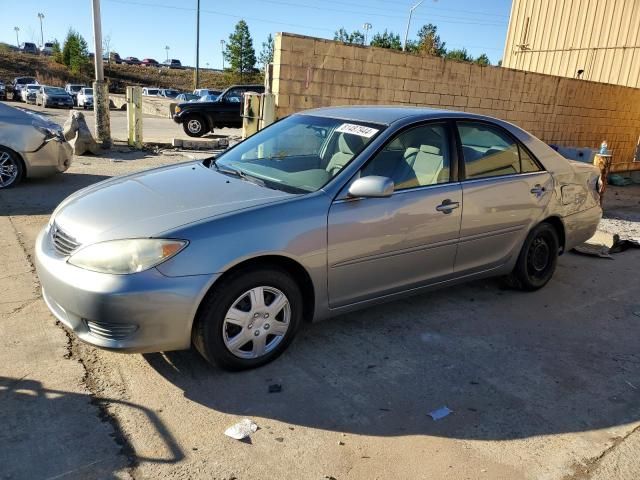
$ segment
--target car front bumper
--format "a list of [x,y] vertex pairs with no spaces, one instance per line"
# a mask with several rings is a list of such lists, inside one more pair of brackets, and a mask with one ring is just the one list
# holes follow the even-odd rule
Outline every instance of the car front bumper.
[[27,177],[31,178],[47,176],[56,173],[61,173],[67,170],[71,165],[73,157],[73,149],[68,142],[58,138],[53,138],[48,140],[39,148],[32,152],[20,152],[26,164]]
[[51,312],[82,341],[104,349],[138,353],[185,349],[190,347],[192,325],[199,303],[217,275],[202,275],[179,277],[166,277],[155,268],[142,272],[129,275],[103,274],[82,269],[67,263],[67,258],[55,252],[47,226],[37,238],[35,251],[36,267],[42,288],[43,297]]

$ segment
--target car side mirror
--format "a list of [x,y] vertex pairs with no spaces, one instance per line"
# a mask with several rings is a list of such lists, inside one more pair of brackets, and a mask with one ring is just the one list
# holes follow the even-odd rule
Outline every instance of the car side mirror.
[[392,196],[394,189],[394,183],[390,178],[381,176],[365,176],[354,181],[349,188],[348,193],[349,197],[379,198]]

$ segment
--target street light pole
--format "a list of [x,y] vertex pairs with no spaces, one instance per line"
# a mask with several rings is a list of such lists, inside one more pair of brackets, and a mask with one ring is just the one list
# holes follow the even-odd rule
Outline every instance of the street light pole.
[[221,40],[220,41],[222,57],[222,68],[223,72],[225,68],[224,62],[225,62],[224,50],[225,44],[225,40],[223,39]]
[[20,46],[19,39],[19,31],[20,31],[19,27],[15,26],[14,29],[16,33],[16,45],[19,49]]
[[40,21],[41,33],[41,47],[44,47],[43,27],[43,20],[45,17],[43,13],[38,13],[38,15],[37,15]]
[[166,54],[166,59],[168,63],[169,58],[168,53],[170,49],[170,47],[169,46],[165,46]]
[[373,26],[369,23],[364,23],[363,28],[365,31],[365,46],[367,45],[368,33],[368,32],[372,27]]
[[406,31],[404,41],[403,50],[406,51],[406,49],[410,27],[410,25],[413,13],[415,9],[421,5],[424,1],[425,0],[420,0],[420,1],[410,8]]
[[196,26],[196,60],[195,75],[195,79],[194,83],[195,83],[194,89],[197,89],[199,86],[199,54],[200,32],[200,0],[197,0]]
[[111,144],[109,108],[109,104],[108,87],[105,82],[104,77],[102,51],[102,40],[101,23],[100,0],[92,0],[93,27],[94,31],[95,65],[95,73],[96,79],[93,85],[94,94],[95,129],[96,141],[104,148],[109,148]]

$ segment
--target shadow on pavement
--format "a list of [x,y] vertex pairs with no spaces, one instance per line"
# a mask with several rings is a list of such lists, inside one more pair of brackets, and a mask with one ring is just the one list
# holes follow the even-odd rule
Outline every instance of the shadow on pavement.
[[50,214],[60,202],[73,193],[80,189],[111,177],[102,175],[80,174],[66,172],[62,174],[57,174],[47,178],[35,179],[26,179],[14,188],[0,191],[0,198],[3,202],[1,215],[33,215]]
[[[391,303],[309,326],[281,358],[257,370],[231,374],[207,365],[194,350],[144,355],[148,363],[190,399],[212,409],[237,415],[262,417],[308,427],[366,435],[391,436],[423,434],[464,439],[504,440],[608,428],[640,420],[640,355],[636,344],[640,334],[640,302],[610,301],[615,295],[626,298],[619,284],[628,272],[613,273],[617,280],[602,278],[599,295],[593,295],[594,280],[585,268],[594,260],[568,255],[563,258],[555,279],[546,289],[530,294],[502,290],[496,281],[484,281]],[[428,413],[445,405],[455,412],[443,420],[433,422]],[[268,393],[269,384],[282,384],[282,393]],[[627,262],[640,264],[640,254],[628,253]]]
[[[0,464],[3,478],[56,478],[109,479],[123,478],[116,472],[124,471],[140,462],[163,463],[175,463],[184,459],[184,454],[171,434],[155,412],[140,405],[111,398],[97,397],[45,388],[38,381],[0,376]],[[110,426],[104,425],[105,431],[101,431],[96,425],[102,426],[95,416],[90,413],[91,408],[105,408],[110,404],[135,410],[155,428],[156,436],[164,445],[157,457],[145,457],[135,456],[117,421],[111,419]],[[112,436],[121,448],[115,447]],[[110,421],[102,417],[103,422]],[[110,432],[112,427],[116,433]]]

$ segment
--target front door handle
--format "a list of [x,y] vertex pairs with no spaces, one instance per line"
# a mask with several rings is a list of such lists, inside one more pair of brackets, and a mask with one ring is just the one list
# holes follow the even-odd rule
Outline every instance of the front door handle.
[[445,214],[449,214],[455,209],[459,208],[459,202],[453,202],[449,199],[445,199],[447,200],[443,200],[442,204],[438,205],[436,208],[436,210]]
[[545,187],[544,187],[539,184],[537,184],[529,191],[537,197],[539,197],[543,195],[545,191]]

